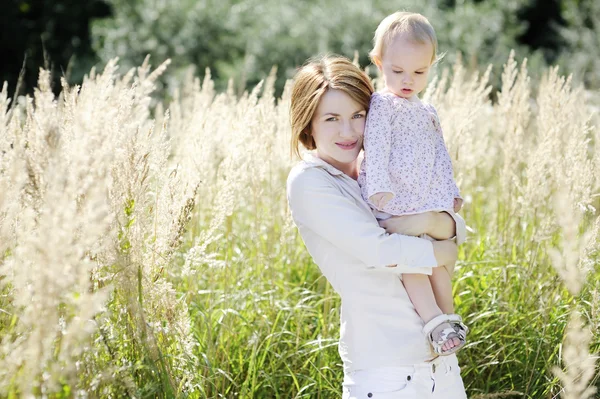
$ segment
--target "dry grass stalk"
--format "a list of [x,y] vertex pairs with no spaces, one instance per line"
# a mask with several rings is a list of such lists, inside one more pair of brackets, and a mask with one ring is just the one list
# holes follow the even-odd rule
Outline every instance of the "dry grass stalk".
[[447,70],[443,72],[441,78],[435,78],[428,87],[423,97],[425,101],[431,102],[437,109],[443,129],[445,140],[453,162],[456,180],[463,192],[468,192],[477,185],[477,175],[472,172],[481,167],[489,156],[488,150],[491,145],[490,136],[485,133],[477,122],[491,106],[489,96],[491,89],[489,81],[491,65],[481,77],[478,73],[468,74],[460,60],[454,65],[451,80]]
[[560,394],[563,399],[588,399],[593,398],[597,388],[588,385],[595,374],[595,365],[597,358],[589,353],[589,346],[592,339],[592,335],[589,328],[583,322],[581,314],[575,309],[571,315],[567,329],[566,336],[562,353],[562,361],[566,370],[564,371],[557,367],[552,370],[561,381],[564,387]]
[[[0,308],[20,316],[13,330],[3,332],[0,354],[0,387],[5,391],[18,387],[22,393],[47,394],[58,391],[61,380],[89,391],[131,396],[137,391],[132,353],[118,346],[123,342],[144,348],[152,364],[164,364],[167,383],[179,393],[191,390],[190,381],[198,381],[192,329],[185,300],[174,288],[171,281],[210,277],[210,267],[232,266],[220,247],[234,241],[237,227],[231,220],[244,221],[258,242],[266,229],[285,217],[284,178],[293,160],[288,158],[290,81],[279,101],[274,98],[274,72],[249,93],[235,97],[232,84],[227,92],[217,94],[208,71],[202,82],[191,75],[166,112],[159,103],[152,121],[150,92],[164,65],[152,72],[147,62],[119,78],[114,61],[99,75],[93,71],[80,87],[64,87],[58,100],[50,93],[47,74],[42,72],[37,95],[10,108],[5,89],[0,93],[0,267],[11,301]],[[588,211],[592,189],[590,139],[594,133],[581,110],[580,93],[554,71],[547,76],[538,94],[538,108],[531,107],[526,62],[519,66],[512,56],[505,67],[498,106],[490,103],[489,73],[470,76],[460,63],[432,83],[424,97],[438,108],[461,188],[466,195],[482,190],[493,207],[504,200],[515,214],[518,204],[523,204],[522,217],[536,215],[547,224],[539,236],[562,229],[561,246],[551,252],[554,266],[572,294],[580,293],[597,247],[598,223],[592,235],[578,235],[584,209]],[[590,364],[586,346],[571,347],[586,329],[575,312],[565,343],[565,370],[560,376],[568,391],[586,393]],[[296,245],[295,229],[287,218],[280,239],[267,245]],[[491,176],[498,170],[504,195],[497,198],[483,177]],[[553,209],[544,204],[562,187],[568,191]],[[87,386],[78,386],[80,375],[94,375]],[[586,370],[574,368],[575,359],[584,359]],[[231,218],[233,211],[251,215],[246,218]],[[499,397],[519,393],[505,392],[481,397]],[[539,110],[534,126],[529,120]]]
[[498,143],[502,150],[502,170],[500,174],[500,192],[502,196],[502,201],[508,206],[510,215],[516,215],[519,204],[518,198],[523,190],[522,183],[522,171],[524,163],[523,155],[528,149],[525,133],[528,128],[531,114],[530,103],[531,99],[530,86],[530,79],[527,72],[527,58],[522,62],[520,69],[514,58],[514,51],[511,51],[508,62],[504,67],[502,75],[502,87],[498,95],[498,100],[495,126],[498,134]]
[[528,161],[525,173],[527,181],[523,197],[522,214],[536,214],[541,227],[537,238],[543,238],[557,228],[551,208],[545,206],[557,190],[564,190],[568,193],[570,206],[586,211],[591,201],[593,177],[592,164],[589,153],[590,129],[590,121],[581,114],[585,107],[581,93],[581,89],[573,90],[571,86],[571,79],[560,76],[557,68],[552,68],[542,80],[537,98],[538,114],[536,121],[537,131],[535,146],[531,151],[531,157]]
[[[3,111],[2,157],[0,179],[2,210],[0,230],[4,258],[0,266],[3,284],[10,289],[10,310],[20,316],[12,331],[4,332],[0,351],[0,387],[3,391],[16,390],[24,395],[48,394],[59,391],[63,382],[77,388],[83,365],[79,361],[89,352],[90,338],[99,324],[109,333],[107,345],[126,325],[113,325],[110,317],[96,318],[109,299],[122,298],[125,309],[138,324],[134,334],[159,362],[161,347],[175,341],[182,359],[173,360],[177,370],[167,368],[172,387],[187,379],[185,363],[193,361],[190,328],[185,303],[178,300],[166,274],[195,204],[197,181],[180,177],[169,163],[171,148],[164,126],[156,132],[149,117],[150,94],[156,79],[168,63],[151,72],[148,63],[120,79],[116,79],[116,62],[111,62],[99,76],[94,70],[80,87],[69,88],[65,84],[59,100],[51,93],[49,72],[42,71],[35,97],[25,102],[23,111],[15,110],[9,119]],[[5,112],[8,104],[4,93],[0,104]],[[126,359],[113,358],[114,365],[127,363]]]
[[[560,250],[555,248],[548,249],[554,267],[572,296],[577,296],[581,291],[587,280],[591,268],[587,266],[593,255],[591,248],[597,247],[597,235],[593,230],[580,234],[579,230],[582,222],[582,212],[571,202],[573,197],[563,189],[556,194],[554,209],[556,220],[561,229],[562,237]],[[570,320],[565,335],[562,351],[562,361],[564,370],[554,366],[553,371],[563,385],[561,396],[565,399],[587,399],[592,397],[596,391],[595,387],[589,385],[596,372],[596,363],[597,357],[589,353],[592,336],[590,326],[586,325],[575,303],[571,312]],[[596,219],[596,227],[600,219]],[[592,312],[596,311],[592,304]]]

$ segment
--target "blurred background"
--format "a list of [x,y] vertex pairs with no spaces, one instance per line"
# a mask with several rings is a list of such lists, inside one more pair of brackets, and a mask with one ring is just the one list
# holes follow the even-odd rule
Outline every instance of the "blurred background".
[[140,65],[146,55],[150,55],[151,64],[157,65],[169,57],[173,61],[159,88],[163,93],[193,67],[197,76],[203,76],[209,67],[218,89],[224,90],[229,79],[233,79],[235,91],[240,92],[266,77],[273,66],[278,66],[276,89],[281,90],[284,83],[308,57],[325,52],[334,52],[353,58],[357,50],[361,66],[367,66],[373,33],[379,21],[389,13],[404,9],[422,13],[428,17],[437,31],[441,51],[447,53],[441,67],[451,65],[460,55],[467,67],[483,69],[490,63],[496,66],[493,80],[499,81],[500,67],[506,62],[511,49],[516,49],[517,59],[528,58],[530,74],[535,76],[548,65],[560,65],[562,73],[573,73],[575,81],[585,83],[588,89],[600,88],[600,1],[595,0],[385,0],[87,0],[9,0],[4,2],[0,18],[2,62],[0,66],[0,81],[8,81],[10,95],[14,94],[22,70],[22,79],[18,94],[32,93],[40,67],[50,68],[53,74],[55,92],[60,90],[59,80],[62,75],[72,84],[80,83],[93,66],[101,70],[108,60],[118,56],[123,70]]

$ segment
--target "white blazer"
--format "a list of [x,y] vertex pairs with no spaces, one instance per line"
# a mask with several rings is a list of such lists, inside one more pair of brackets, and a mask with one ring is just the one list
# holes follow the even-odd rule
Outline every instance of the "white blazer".
[[[291,170],[287,182],[287,194],[292,217],[312,258],[341,298],[341,319],[339,349],[345,372],[383,367],[405,366],[422,362],[433,357],[428,341],[422,332],[423,322],[415,310],[400,279],[402,273],[430,274],[436,263],[431,242],[420,238],[387,233],[379,225],[371,208],[362,198],[358,182],[331,165],[312,155],[308,156]],[[456,221],[457,243],[462,243],[466,234],[465,222],[459,215],[451,214]]]

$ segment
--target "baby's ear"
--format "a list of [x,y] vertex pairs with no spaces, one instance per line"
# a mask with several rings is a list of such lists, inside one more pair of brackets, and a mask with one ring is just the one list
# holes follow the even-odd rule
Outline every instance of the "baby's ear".
[[380,72],[381,70],[382,72],[382,62],[380,57],[378,56],[373,56],[372,59],[373,63],[376,65]]

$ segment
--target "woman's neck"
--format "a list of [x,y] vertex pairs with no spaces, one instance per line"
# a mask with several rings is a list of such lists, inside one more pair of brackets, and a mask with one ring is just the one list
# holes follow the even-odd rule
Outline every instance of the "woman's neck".
[[330,158],[321,156],[317,149],[316,156],[355,180],[357,180],[359,172],[359,163],[357,159],[349,163],[342,163]]
[[359,175],[359,169],[357,163],[355,162],[352,167],[351,169],[346,170],[342,170],[345,174],[352,178],[352,179],[357,180]]
[[350,177],[355,180],[359,179],[358,178],[359,172],[358,162],[356,160],[351,163],[347,164],[343,164],[331,163],[334,167]]

